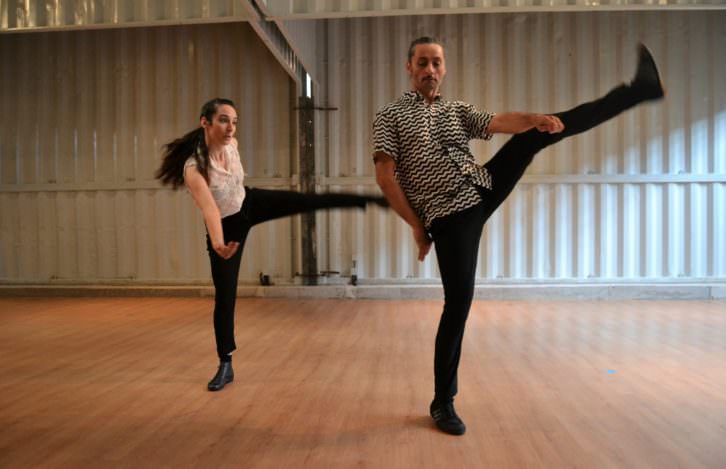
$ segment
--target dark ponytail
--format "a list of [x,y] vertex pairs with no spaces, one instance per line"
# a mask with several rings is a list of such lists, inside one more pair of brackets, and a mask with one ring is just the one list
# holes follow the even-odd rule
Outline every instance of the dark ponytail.
[[208,175],[207,171],[208,163],[208,155],[204,152],[198,151],[198,147],[205,146],[203,128],[200,127],[165,145],[162,163],[160,167],[155,174],[155,177],[160,180],[162,184],[166,185],[170,184],[174,190],[184,184],[184,167],[185,163],[190,156],[194,157],[199,171],[208,183]]
[[[164,185],[170,184],[175,190],[184,184],[184,165],[189,157],[194,157],[198,170],[205,180],[209,183],[208,173],[209,157],[202,126],[163,146],[164,151],[161,167],[156,171],[155,176]],[[211,123],[219,105],[228,105],[235,107],[234,103],[230,100],[221,98],[216,98],[204,104],[199,115]]]

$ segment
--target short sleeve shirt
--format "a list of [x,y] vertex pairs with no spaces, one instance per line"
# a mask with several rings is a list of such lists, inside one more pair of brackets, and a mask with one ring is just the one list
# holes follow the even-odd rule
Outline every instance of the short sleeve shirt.
[[[246,194],[244,186],[244,172],[239,153],[234,145],[226,145],[224,148],[227,169],[217,165],[214,161],[210,159],[210,163],[208,168],[209,188],[219,210],[222,218],[232,215],[240,211]],[[190,166],[195,166],[198,164],[193,156],[187,159],[184,166],[184,171]]]
[[373,143],[375,152],[381,151],[391,156],[396,164],[396,177],[409,202],[428,230],[435,219],[469,208],[482,201],[476,186],[492,190],[492,178],[486,168],[477,164],[469,148],[469,141],[476,138],[488,140],[493,136],[486,131],[495,113],[477,110],[473,105],[459,101],[447,101],[437,97],[431,105],[417,91],[408,91],[397,100],[383,107],[376,115],[373,127]]

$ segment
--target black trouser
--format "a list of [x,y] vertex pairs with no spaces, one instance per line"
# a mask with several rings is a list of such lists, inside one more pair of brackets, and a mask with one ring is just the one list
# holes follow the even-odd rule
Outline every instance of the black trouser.
[[479,245],[484,223],[509,195],[536,154],[544,148],[562,139],[585,131],[611,118],[643,101],[631,87],[622,84],[600,99],[584,104],[565,112],[554,114],[560,118],[566,128],[559,134],[542,133],[534,129],[515,135],[484,165],[492,176],[493,191],[478,188],[483,201],[474,207],[434,220],[430,232],[434,242],[444,290],[445,302],[436,338],[434,363],[436,399],[443,401],[453,399],[457,392],[457,375],[465,324],[473,298]]
[[269,220],[321,209],[351,207],[364,208],[371,197],[352,194],[333,193],[321,194],[306,194],[290,191],[246,188],[246,196],[240,211],[222,219],[222,223],[225,243],[232,241],[240,241],[240,246],[235,255],[225,261],[213,249],[207,234],[207,249],[209,253],[213,281],[215,288],[214,326],[218,357],[223,358],[236,349],[234,337],[234,312],[240,264],[245,241],[250,230],[255,225]]

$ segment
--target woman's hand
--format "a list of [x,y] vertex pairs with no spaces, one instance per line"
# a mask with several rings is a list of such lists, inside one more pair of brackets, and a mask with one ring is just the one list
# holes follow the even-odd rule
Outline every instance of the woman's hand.
[[432,244],[432,240],[423,227],[424,226],[418,226],[413,229],[413,234],[417,245],[419,250],[418,257],[418,261],[423,261],[430,250]]
[[188,187],[195,202],[202,212],[202,213],[214,251],[221,257],[226,260],[233,256],[239,248],[240,242],[231,241],[225,245],[223,238],[223,230],[220,213],[205,179],[199,172],[197,166],[191,166],[186,168],[184,177],[186,186]]
[[233,256],[239,248],[240,243],[235,241],[231,241],[225,245],[225,244],[221,243],[213,245],[213,248],[217,254],[221,257],[226,260]]

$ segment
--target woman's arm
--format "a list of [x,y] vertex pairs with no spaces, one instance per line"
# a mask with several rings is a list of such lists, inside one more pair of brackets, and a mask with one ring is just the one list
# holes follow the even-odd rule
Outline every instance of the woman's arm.
[[384,152],[379,151],[374,154],[376,173],[376,180],[379,186],[386,197],[391,208],[410,225],[413,231],[414,238],[419,250],[418,257],[418,261],[423,261],[430,249],[432,242],[430,237],[426,233],[424,225],[413,209],[395,177],[395,163],[392,157]]
[[202,212],[203,216],[210,238],[211,243],[213,248],[218,255],[224,259],[228,259],[234,255],[239,247],[239,243],[234,241],[230,242],[225,245],[220,213],[207,184],[204,178],[199,172],[195,166],[190,166],[185,169],[184,180],[196,204]]

